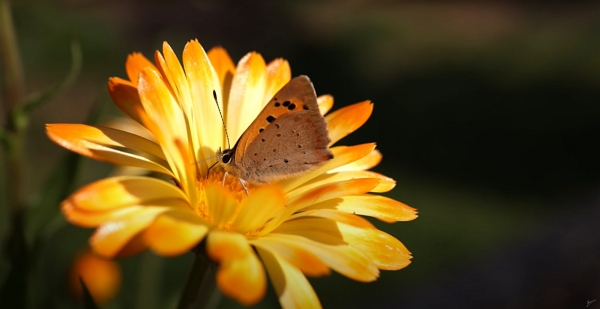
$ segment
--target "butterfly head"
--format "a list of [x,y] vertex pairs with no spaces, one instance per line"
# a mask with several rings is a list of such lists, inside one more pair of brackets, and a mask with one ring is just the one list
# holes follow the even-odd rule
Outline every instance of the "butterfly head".
[[233,150],[231,149],[227,149],[223,150],[223,151],[219,148],[216,153],[216,156],[219,162],[225,165],[226,165],[232,162],[233,156]]

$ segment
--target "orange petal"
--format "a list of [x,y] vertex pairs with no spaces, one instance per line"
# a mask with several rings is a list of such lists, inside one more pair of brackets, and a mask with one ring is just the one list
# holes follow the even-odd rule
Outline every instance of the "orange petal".
[[162,148],[166,158],[177,179],[184,180],[186,173],[185,169],[192,167],[194,169],[194,162],[184,162],[179,148],[176,144],[177,139],[182,142],[185,149],[189,149],[188,132],[187,123],[182,110],[159,73],[155,69],[147,68],[140,73],[140,77],[138,85],[141,101],[146,111],[148,118],[142,118],[143,123],[152,133]]
[[207,55],[218,77],[222,92],[221,97],[223,98],[223,102],[220,102],[224,105],[227,104],[232,81],[235,70],[235,66],[229,55],[225,49],[221,47],[213,47],[208,51]]
[[256,255],[252,253],[241,259],[227,260],[220,264],[216,277],[217,284],[220,290],[226,295],[236,300],[242,304],[248,306],[256,304],[263,298],[266,291],[266,278],[263,267]]
[[95,302],[99,304],[104,304],[109,300],[113,298],[118,291],[121,283],[121,270],[116,262],[110,261],[99,257],[88,250],[79,254],[72,264],[69,273],[69,286],[74,296],[81,300],[83,297],[83,292],[80,280],[82,280],[92,296]]
[[61,146],[79,154],[95,159],[123,165],[139,167],[163,173],[171,176],[173,175],[168,167],[163,153],[160,147],[155,143],[139,136],[123,131],[106,127],[96,127],[79,124],[46,124],[46,132],[53,141]]
[[137,87],[138,77],[140,72],[146,67],[155,67],[149,60],[140,53],[133,53],[128,56],[126,63],[126,71],[129,79],[133,84],[134,87]]
[[322,96],[318,96],[317,100],[321,114],[324,115],[332,108],[334,101],[333,96],[329,95],[320,95]]
[[263,268],[244,236],[240,234],[221,231],[216,230],[209,233],[206,245],[207,252],[209,256],[220,264],[217,274],[217,284],[222,292],[226,295],[235,299],[245,305],[251,305],[256,303],[263,297],[266,290],[266,280]]
[[202,240],[208,231],[209,223],[202,219],[193,212],[189,210],[173,210],[159,215],[156,219],[145,231],[144,236],[144,240],[151,249],[159,255],[168,256],[176,256],[188,252]]
[[296,268],[290,263],[283,258],[269,251],[257,247],[257,249],[264,263],[281,305],[285,309],[309,309],[313,308],[318,309],[322,308],[318,298],[311,285],[301,271]]
[[131,176],[122,176],[118,177],[107,178],[88,185],[78,190],[63,202],[84,211],[103,211],[162,200],[180,200],[185,203],[188,199],[179,188],[164,181],[149,177]]
[[243,201],[236,219],[232,225],[235,230],[236,231],[243,234],[252,232],[260,228],[277,213],[285,208],[286,199],[284,193],[276,186],[263,185],[257,188]]
[[289,64],[286,60],[282,59],[275,59],[268,64],[266,68],[267,77],[265,94],[263,99],[269,100],[285,85],[291,80],[291,70]]
[[315,169],[298,177],[287,179],[279,182],[280,186],[283,188],[284,192],[289,192],[301,185],[320,175],[328,172],[333,169],[357,160],[367,155],[375,148],[375,144],[371,143],[364,144],[353,146],[339,146],[329,149],[332,151],[334,158],[321,165]]
[[119,217],[105,223],[98,227],[90,239],[90,244],[94,251],[106,258],[112,258],[135,236],[153,222],[156,216],[170,208],[167,207],[143,207],[135,211]]
[[366,194],[362,195],[344,196],[333,202],[326,201],[313,206],[310,208],[334,208],[345,212],[354,214],[374,217],[385,222],[391,223],[399,221],[409,221],[417,218],[417,210],[395,200],[383,196]]
[[[183,53],[183,63],[190,87],[191,95],[191,104],[187,113],[190,124],[190,133],[194,142],[195,149],[199,149],[196,159],[200,167],[201,174],[206,174],[210,162],[206,159],[214,155],[217,148],[225,146],[225,140],[222,120],[219,112],[218,103],[222,111],[224,105],[221,96],[221,87],[218,76],[204,50],[197,40],[193,40],[186,44]],[[217,103],[213,93],[216,95]]]
[[373,109],[373,105],[371,101],[363,101],[363,102],[344,107],[331,113],[325,117],[330,139],[331,139],[330,146],[351,133],[363,125],[371,115]]
[[[334,209],[310,209],[297,213],[289,218],[294,219],[304,217],[315,217],[327,219],[359,227],[366,228],[375,228],[368,220],[354,214],[336,210]],[[336,201],[339,199],[328,200],[331,201]]]
[[338,227],[343,235],[343,239],[349,243],[353,247],[357,249],[368,257],[379,269],[388,270],[397,270],[405,267],[410,264],[411,254],[403,244],[399,240],[388,234],[376,229],[368,229],[360,228],[342,223],[338,223]]
[[360,194],[368,192],[373,188],[377,186],[380,180],[375,178],[365,178],[361,179],[351,179],[333,183],[329,183],[313,189],[299,196],[292,196],[288,205],[288,209],[293,209],[298,211],[304,207],[326,200],[347,195]]
[[293,239],[289,239],[288,235],[284,235],[270,234],[269,235],[252,240],[251,239],[251,244],[255,246],[278,254],[299,269],[306,275],[316,277],[330,274],[329,268],[316,256],[312,252],[308,250]]
[[241,234],[217,230],[212,230],[207,239],[206,249],[210,258],[217,262],[227,259],[239,259],[248,254],[248,243],[245,237]]
[[109,79],[108,86],[110,95],[114,103],[126,114],[137,122],[141,123],[138,113],[144,112],[139,96],[136,85],[129,81],[124,80],[120,78],[114,77]]
[[291,196],[286,209],[272,220],[268,222],[260,233],[263,235],[270,232],[284,222],[284,221],[289,219],[291,215],[305,208],[317,203],[331,199],[347,195],[361,194],[369,191],[379,183],[378,179],[367,178],[365,179],[355,179],[334,183],[327,184],[295,196]]
[[242,58],[238,63],[235,74],[233,78],[228,104],[225,109],[226,126],[232,142],[237,141],[241,135],[257,116],[270,98],[265,98],[266,72],[266,65],[264,60],[261,55],[255,52],[251,52]]
[[374,172],[368,171],[350,171],[346,172],[342,172],[330,174],[324,174],[320,176],[315,178],[308,182],[304,184],[299,188],[293,191],[294,195],[302,193],[324,184],[337,182],[352,179],[375,178],[380,180],[380,181],[377,187],[373,188],[370,192],[386,192],[390,190],[395,187],[396,182],[392,179],[383,175]]
[[295,242],[318,257],[328,266],[337,272],[354,280],[365,282],[369,282],[374,280],[380,275],[375,263],[369,260],[369,257],[356,248],[345,242],[338,228],[338,223],[331,220],[318,218],[303,218],[286,222],[277,229],[271,233],[273,236],[285,238]]
[[368,170],[374,167],[380,163],[382,159],[382,155],[377,149],[373,149],[368,155],[362,158],[331,170],[330,173],[333,173],[347,171],[361,171]]

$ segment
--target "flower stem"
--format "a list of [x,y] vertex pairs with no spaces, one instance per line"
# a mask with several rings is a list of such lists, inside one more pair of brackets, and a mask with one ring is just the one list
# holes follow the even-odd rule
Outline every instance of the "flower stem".
[[195,257],[178,305],[177,309],[211,309],[216,308],[222,296],[216,285],[216,278],[215,278],[217,266],[216,264],[208,260],[205,255],[194,252]]
[[23,177],[23,130],[14,121],[13,113],[21,102],[24,91],[24,77],[14,29],[9,0],[0,0],[0,62],[3,69],[3,87],[4,91],[2,98],[3,103],[0,112],[4,112],[5,118],[0,119],[0,129],[2,134],[5,153],[0,164],[6,167],[6,180],[7,185],[6,192],[11,225],[7,242],[5,247],[8,261],[11,265],[10,271],[0,291],[0,298],[3,299],[3,304],[10,308],[25,308],[26,294],[26,279],[28,275],[28,250],[24,235],[24,221],[25,203],[23,199],[22,185]]

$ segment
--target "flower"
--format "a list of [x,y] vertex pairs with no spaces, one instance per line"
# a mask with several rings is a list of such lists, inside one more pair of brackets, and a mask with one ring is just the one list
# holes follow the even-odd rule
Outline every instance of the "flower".
[[83,292],[80,280],[84,282],[88,290],[97,304],[104,304],[114,297],[118,290],[121,282],[121,272],[120,268],[115,262],[101,258],[88,249],[78,254],[73,262],[71,266],[69,277],[69,284],[70,290],[75,297],[80,300],[83,298]]
[[[283,308],[320,307],[319,300],[305,276],[323,276],[333,270],[352,279],[367,282],[375,280],[381,270],[398,270],[410,264],[411,254],[399,240],[377,229],[361,215],[374,217],[385,222],[407,221],[416,218],[416,210],[390,198],[368,193],[387,192],[396,185],[393,179],[367,170],[379,163],[381,156],[372,143],[353,146],[331,147],[334,158],[299,176],[264,185],[249,185],[247,195],[237,179],[229,176],[223,181],[223,168],[210,168],[217,150],[228,147],[217,103],[221,108],[230,139],[236,140],[274,94],[292,78],[288,61],[278,59],[266,64],[260,54],[252,52],[243,57],[236,66],[224,49],[217,47],[207,53],[195,39],[184,46],[182,65],[169,45],[164,42],[162,55],[158,50],[154,55],[155,65],[138,53],[130,55],[125,63],[128,79],[109,78],[109,91],[118,108],[150,130],[156,142],[116,129],[75,124],[47,124],[47,133],[51,139],[63,147],[94,159],[143,168],[167,175],[173,182],[141,176],[125,176],[103,179],[79,189],[62,203],[61,210],[68,221],[79,226],[97,228],[90,240],[91,248],[104,257],[127,256],[148,249],[167,257],[186,253],[205,239],[207,256],[219,263],[216,279],[222,293],[246,305],[257,303],[266,291],[265,267]],[[332,145],[361,126],[372,113],[372,102],[364,101],[325,115]],[[333,97],[326,95],[318,98],[319,107],[324,115],[333,106]]]

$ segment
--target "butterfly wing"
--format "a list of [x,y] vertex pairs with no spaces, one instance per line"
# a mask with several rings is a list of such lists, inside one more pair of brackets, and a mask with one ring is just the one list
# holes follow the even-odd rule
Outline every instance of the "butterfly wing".
[[327,126],[325,121],[319,110],[315,92],[311,82],[306,76],[300,76],[293,79],[280,90],[269,102],[240,138],[235,147],[234,161],[237,166],[244,171],[242,178],[254,182],[267,182],[292,176],[311,169],[321,162],[331,159],[332,155],[328,148],[329,140]]

